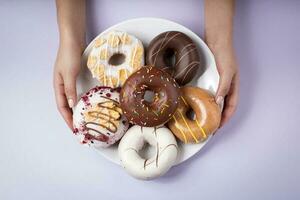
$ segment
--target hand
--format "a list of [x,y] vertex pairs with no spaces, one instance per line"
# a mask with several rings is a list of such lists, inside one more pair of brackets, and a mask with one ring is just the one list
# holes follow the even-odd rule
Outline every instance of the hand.
[[81,56],[83,48],[79,45],[72,43],[66,44],[60,44],[55,64],[54,71],[54,87],[57,107],[60,113],[66,122],[70,129],[74,130],[73,129],[72,109],[77,101],[76,84],[76,78],[79,73],[81,64]]
[[220,127],[221,127],[231,118],[237,107],[239,95],[239,74],[238,67],[236,61],[234,50],[231,44],[226,45],[209,45],[215,57],[216,61],[217,68],[220,76],[219,86],[216,95],[216,100],[217,104],[221,105],[224,99],[224,105],[223,109],[221,122]]

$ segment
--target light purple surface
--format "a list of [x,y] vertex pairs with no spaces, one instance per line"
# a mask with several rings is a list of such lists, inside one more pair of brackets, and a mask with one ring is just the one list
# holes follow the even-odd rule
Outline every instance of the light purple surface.
[[[241,75],[240,106],[235,116],[208,144],[203,150],[190,160],[172,169],[162,178],[148,182],[139,181],[128,176],[122,168],[106,160],[90,149],[80,146],[65,125],[56,110],[52,88],[52,67],[55,59],[58,40],[54,1],[0,1],[0,86],[2,101],[0,105],[1,138],[0,143],[0,199],[74,199],[177,199],[259,199],[300,199],[300,133],[299,129],[300,93],[300,57],[300,1],[292,0],[288,1],[270,0],[237,1],[237,13],[235,27],[235,42]],[[203,32],[203,4],[195,0],[177,2],[173,5],[171,0],[163,1],[130,0],[110,2],[106,1],[91,2],[89,8],[89,28],[88,35],[90,39],[109,26],[129,18],[149,16],[154,17],[162,17],[179,22],[199,34]]]

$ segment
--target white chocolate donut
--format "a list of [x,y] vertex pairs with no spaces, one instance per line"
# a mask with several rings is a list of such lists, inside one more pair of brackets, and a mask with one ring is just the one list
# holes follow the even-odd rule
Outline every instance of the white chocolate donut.
[[[175,162],[177,158],[178,148],[176,140],[171,131],[164,126],[156,128],[152,127],[143,127],[136,125],[128,130],[121,140],[119,144],[118,150],[122,165],[129,174],[136,178],[141,179],[152,179],[160,176],[167,172],[171,168]],[[143,148],[146,143],[156,148],[155,155],[148,159],[144,159],[139,155],[139,151]]]
[[[112,31],[105,34],[101,35],[93,41],[93,46],[88,58],[87,65],[91,72],[94,78],[98,78],[100,85],[112,87],[118,87],[122,86],[126,79],[134,72],[144,65],[144,50],[142,42],[134,36],[122,31]],[[118,65],[111,64],[110,59],[115,55],[123,55],[124,60],[123,63],[118,63]]]
[[92,146],[99,147],[107,147],[111,145],[120,139],[124,134],[128,128],[129,124],[122,112],[121,108],[119,106],[119,93],[117,89],[113,89],[109,87],[95,87],[81,97],[73,112],[73,119],[74,133],[79,139],[82,144],[88,144]]

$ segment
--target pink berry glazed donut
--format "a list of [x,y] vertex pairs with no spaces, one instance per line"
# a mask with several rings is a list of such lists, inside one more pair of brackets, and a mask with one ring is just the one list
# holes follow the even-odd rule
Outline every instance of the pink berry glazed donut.
[[86,144],[97,147],[107,147],[113,144],[121,138],[129,127],[129,123],[128,122],[123,114],[119,104],[119,93],[118,89],[114,89],[109,87],[95,87],[82,96],[74,110],[73,115],[74,134],[77,135],[81,143]]

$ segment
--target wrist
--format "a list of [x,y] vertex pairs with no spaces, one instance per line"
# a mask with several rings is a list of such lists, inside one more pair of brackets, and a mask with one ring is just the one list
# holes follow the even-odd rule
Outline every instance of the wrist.
[[233,51],[233,44],[232,39],[230,39],[222,38],[222,39],[206,40],[206,42],[208,46],[213,52],[224,51]]
[[70,50],[70,48],[73,52],[77,52],[81,54],[84,51],[85,45],[86,44],[81,41],[76,39],[65,37],[67,38],[61,38],[60,41],[59,46],[61,49],[65,49]]
[[217,28],[206,27],[205,32],[205,40],[208,46],[212,49],[222,49],[230,47],[234,46],[233,45],[233,37],[232,30],[229,29],[224,27],[221,29],[222,28],[215,29]]
[[233,40],[231,35],[229,33],[227,36],[223,34],[219,35],[215,35],[207,34],[205,36],[205,40],[207,44],[210,48],[218,49],[222,47],[231,47],[233,44]]
[[60,32],[60,46],[63,47],[69,47],[73,49],[83,51],[86,45],[85,36],[85,34],[78,34],[78,32],[77,31],[73,31],[65,29]]

